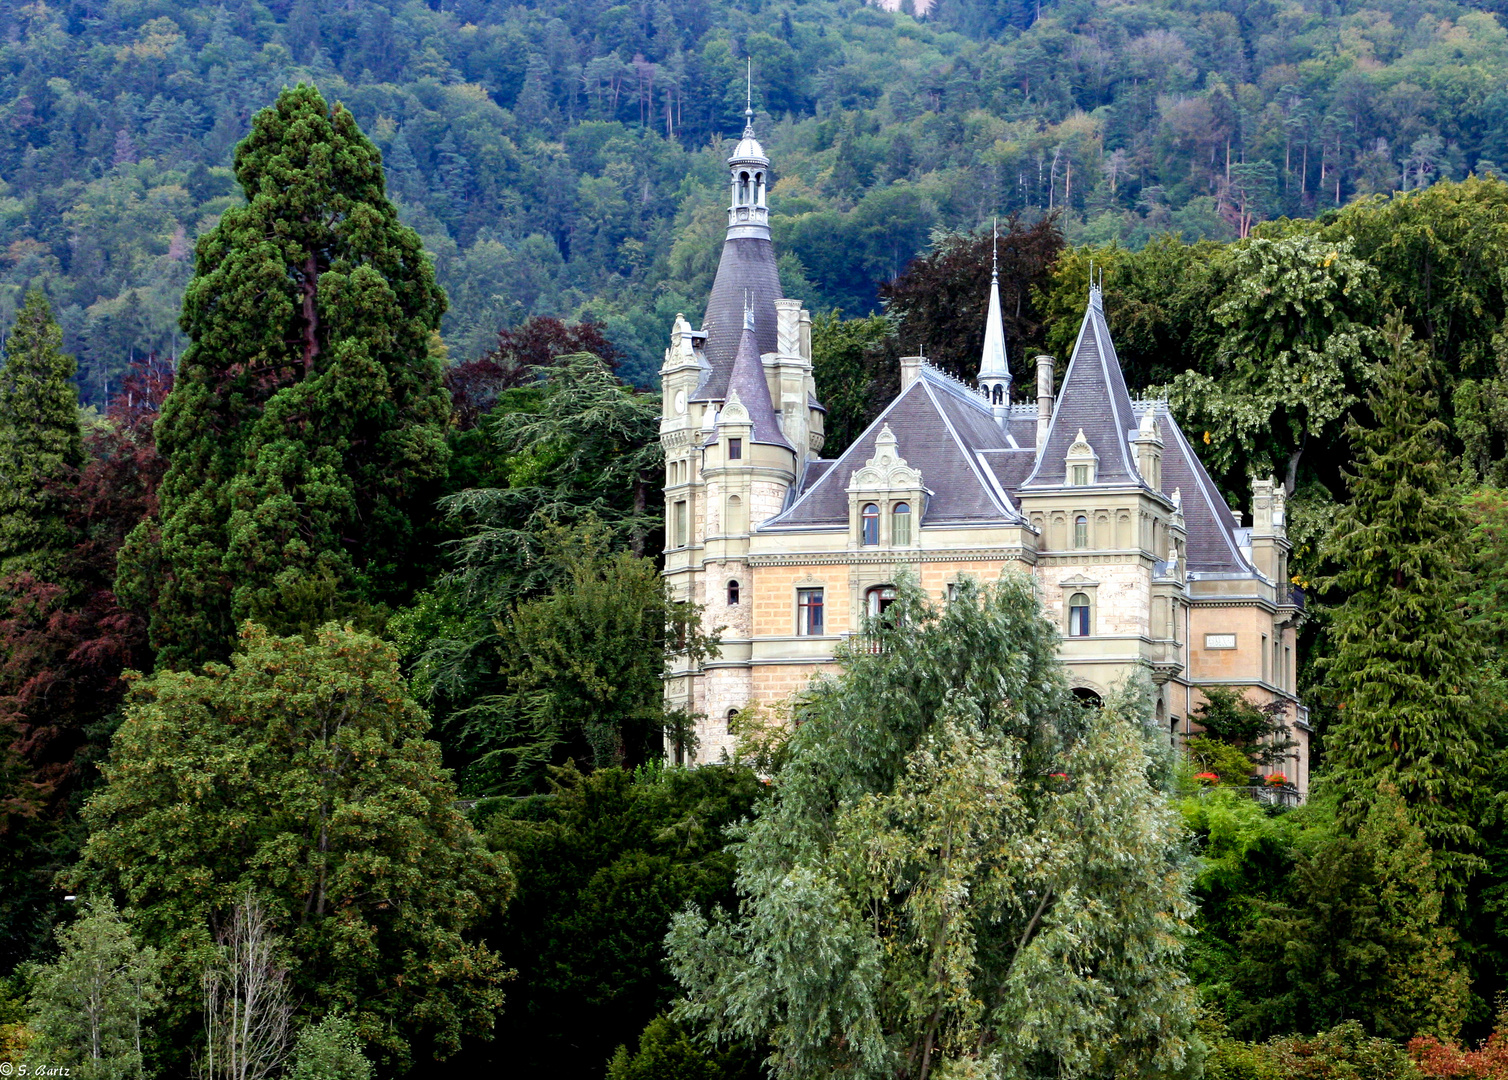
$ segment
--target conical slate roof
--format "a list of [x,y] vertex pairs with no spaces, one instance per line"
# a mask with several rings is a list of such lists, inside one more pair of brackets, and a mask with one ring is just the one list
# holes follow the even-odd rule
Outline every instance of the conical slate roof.
[[704,352],[710,367],[709,373],[691,397],[693,401],[725,400],[730,376],[742,334],[745,301],[753,314],[756,355],[777,350],[777,331],[774,301],[782,296],[773,244],[767,237],[731,236],[725,240],[718,269],[703,318],[702,329],[707,335]]
[[728,396],[730,400],[735,393],[749,414],[752,425],[751,441],[791,448],[780,428],[766,380],[753,326],[752,312],[748,312],[739,341],[739,345],[728,380]]

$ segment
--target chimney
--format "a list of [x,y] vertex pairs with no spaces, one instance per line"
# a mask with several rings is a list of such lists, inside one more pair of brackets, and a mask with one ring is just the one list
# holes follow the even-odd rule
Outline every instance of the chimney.
[[1048,355],[1038,355],[1036,359],[1037,369],[1037,391],[1038,411],[1036,445],[1039,456],[1045,447],[1049,427],[1052,415],[1054,399],[1054,358]]
[[903,391],[915,381],[919,374],[921,366],[925,358],[921,356],[904,356],[900,358],[901,380],[901,387]]

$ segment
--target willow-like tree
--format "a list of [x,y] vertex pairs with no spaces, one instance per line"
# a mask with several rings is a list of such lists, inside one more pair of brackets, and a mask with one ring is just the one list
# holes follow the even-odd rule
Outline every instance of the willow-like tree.
[[1477,636],[1468,630],[1462,605],[1469,520],[1453,490],[1453,474],[1443,446],[1446,430],[1428,383],[1427,351],[1396,316],[1384,330],[1389,354],[1367,403],[1376,426],[1347,425],[1356,465],[1348,478],[1353,501],[1339,512],[1325,547],[1339,569],[1329,584],[1345,597],[1332,614],[1333,655],[1326,664],[1325,687],[1336,703],[1338,718],[1328,735],[1325,785],[1339,796],[1341,823],[1352,830],[1362,823],[1381,783],[1394,788],[1433,847],[1446,893],[1462,884],[1477,860],[1471,853],[1477,842],[1472,805],[1486,767],[1485,712],[1477,697],[1487,656]]
[[943,611],[930,610],[915,583],[902,584],[884,625],[873,627],[876,648],[849,651],[839,678],[812,686],[772,793],[735,845],[739,915],[682,913],[669,933],[670,967],[686,992],[673,1017],[719,1041],[748,1040],[768,1045],[767,1067],[775,1078],[839,1074],[856,1078],[1152,1076],[1194,1065],[1194,991],[1181,971],[1182,943],[1193,908],[1182,830],[1163,794],[1167,755],[1146,719],[1148,695],[1128,691],[1106,710],[1087,713],[1069,695],[1056,654],[1058,633],[1043,617],[1029,580],[1010,577],[986,589],[967,581]]
[[66,485],[75,481],[84,458],[76,389],[71,381],[75,371],[74,358],[62,352],[62,333],[42,292],[30,291],[4,344],[4,363],[0,370],[0,570],[9,575],[23,569],[48,576],[57,569],[57,558],[70,539],[65,516]]
[[140,526],[121,555],[121,591],[151,612],[152,639],[162,665],[180,668],[228,654],[238,620],[250,617],[283,630],[306,630],[335,615],[349,616],[406,595],[412,519],[444,470],[448,399],[430,343],[446,303],[417,233],[401,225],[385,193],[380,155],[344,106],[329,107],[316,89],[300,84],[255,117],[250,135],[237,148],[235,168],[246,198],[201,239],[180,322],[190,339],[156,432],[168,462],[159,517]]

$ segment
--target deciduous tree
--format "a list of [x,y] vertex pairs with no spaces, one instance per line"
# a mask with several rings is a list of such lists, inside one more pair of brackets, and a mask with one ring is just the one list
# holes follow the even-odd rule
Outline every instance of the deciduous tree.
[[1105,711],[1083,711],[1067,691],[1056,656],[1057,638],[1026,579],[1009,577],[986,589],[967,581],[943,611],[929,609],[920,588],[905,582],[870,646],[846,651],[840,676],[812,686],[772,795],[735,844],[740,909],[678,915],[668,939],[673,970],[686,992],[674,1015],[720,1039],[767,1041],[772,1075],[801,1076],[833,1070],[864,1077],[951,1075],[1157,1075],[1194,1061],[1193,993],[1180,969],[1185,921],[1192,912],[1181,828],[1161,789],[1169,765],[1146,721],[1142,695],[1129,691]]
[[478,919],[509,894],[507,867],[488,853],[454,805],[456,792],[427,738],[428,718],[409,698],[392,649],[372,637],[330,625],[316,639],[278,638],[250,624],[230,665],[212,664],[201,674],[165,672],[137,684],[104,770],[108,782],[84,808],[91,833],[77,877],[118,891],[139,914],[143,936],[175,955],[169,979],[171,1012],[161,1028],[171,1051],[196,1017],[200,983],[195,962],[248,889],[258,894],[297,960],[291,984],[305,1008],[346,1010],[370,1045],[391,1062],[406,1063],[420,1052],[452,1053],[464,1032],[485,1036],[500,1001],[501,966],[494,954],[469,936]]

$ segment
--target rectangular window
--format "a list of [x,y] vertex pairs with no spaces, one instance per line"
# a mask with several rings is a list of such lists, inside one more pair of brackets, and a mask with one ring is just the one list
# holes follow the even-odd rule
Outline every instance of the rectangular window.
[[1268,636],[1264,634],[1261,637],[1261,650],[1262,680],[1265,682],[1271,682],[1271,676],[1268,659]]
[[797,634],[805,636],[819,636],[824,633],[823,602],[823,588],[798,590],[797,597],[798,614],[797,623]]
[[687,501],[682,500],[675,503],[672,546],[683,547],[689,543],[688,518]]
[[1284,651],[1283,678],[1283,689],[1293,690],[1293,683],[1291,669],[1292,661],[1291,652],[1291,648],[1285,647]]
[[729,460],[740,460],[742,456],[742,438],[729,438],[728,443],[728,456]]
[[1076,486],[1086,486],[1089,482],[1089,467],[1086,465],[1074,465],[1072,483]]

